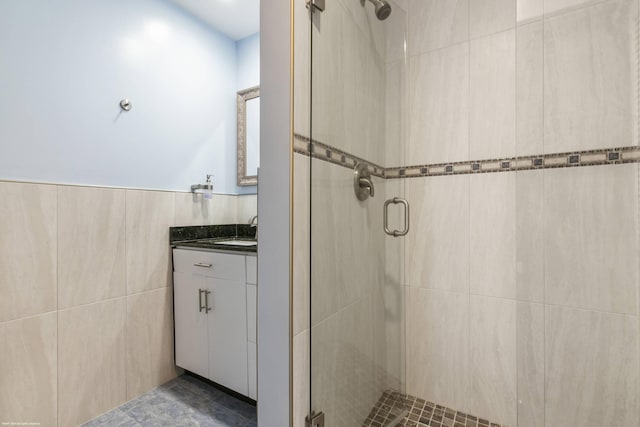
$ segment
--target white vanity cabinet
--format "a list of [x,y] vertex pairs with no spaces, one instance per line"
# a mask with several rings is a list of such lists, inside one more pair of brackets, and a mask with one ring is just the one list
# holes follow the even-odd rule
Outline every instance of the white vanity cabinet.
[[176,365],[256,400],[256,296],[257,291],[256,282],[257,268],[255,255],[237,254],[185,249],[173,249],[174,270],[175,353]]

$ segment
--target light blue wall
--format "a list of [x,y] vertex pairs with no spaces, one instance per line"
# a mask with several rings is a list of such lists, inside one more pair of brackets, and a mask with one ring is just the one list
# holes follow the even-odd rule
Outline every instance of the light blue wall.
[[[214,192],[236,194],[236,98],[238,60],[235,42],[163,0],[40,0],[3,0],[0,4],[0,79],[2,90],[0,98],[0,179],[177,190],[187,190],[192,183],[203,182],[207,173],[214,173]],[[130,98],[133,110],[122,114],[118,105],[121,98]]]
[[236,42],[237,51],[238,76],[237,81],[237,89],[240,90],[260,85],[260,34],[256,33]]

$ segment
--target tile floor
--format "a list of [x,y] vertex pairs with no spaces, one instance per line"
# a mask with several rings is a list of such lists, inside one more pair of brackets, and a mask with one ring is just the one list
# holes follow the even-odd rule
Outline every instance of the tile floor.
[[84,427],[107,426],[127,427],[142,426],[204,426],[227,427],[257,427],[257,418],[256,407],[221,391],[208,384],[188,375],[184,375],[152,390],[85,424]]
[[405,407],[409,412],[399,425],[405,427],[505,427],[482,418],[467,414],[418,398],[387,389],[382,395],[365,421],[362,427],[385,427]]

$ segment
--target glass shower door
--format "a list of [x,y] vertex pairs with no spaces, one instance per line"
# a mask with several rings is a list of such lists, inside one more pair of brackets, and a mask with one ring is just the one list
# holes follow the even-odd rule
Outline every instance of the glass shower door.
[[310,363],[311,381],[310,413],[322,413],[325,427],[372,425],[373,421],[391,426],[404,416],[405,405],[404,284],[404,234],[410,224],[409,207],[404,204],[404,180],[387,178],[387,167],[392,175],[399,176],[400,171],[391,167],[404,164],[405,128],[405,37],[406,13],[394,3],[353,0],[339,0],[327,3],[323,11],[311,5],[311,140],[309,146],[311,201],[310,211],[311,249]]

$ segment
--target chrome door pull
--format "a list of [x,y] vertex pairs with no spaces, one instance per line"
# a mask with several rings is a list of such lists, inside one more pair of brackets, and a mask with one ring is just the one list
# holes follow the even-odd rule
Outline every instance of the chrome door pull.
[[207,268],[211,268],[212,266],[212,264],[202,263],[195,263],[194,266],[198,267]]
[[207,313],[212,310],[209,306],[209,300],[208,295],[212,292],[208,290],[205,290],[205,313]]
[[206,307],[202,305],[202,296],[203,292],[206,292],[202,289],[199,289],[199,312],[203,312],[201,311],[206,308]]
[[[384,204],[383,213],[384,221],[384,229],[385,233],[394,237],[404,236],[408,233],[410,225],[409,204],[406,199],[395,197],[392,199],[386,200]],[[403,204],[405,212],[404,219],[405,224],[403,231],[395,230],[391,231],[388,226],[388,206],[391,204]]]

